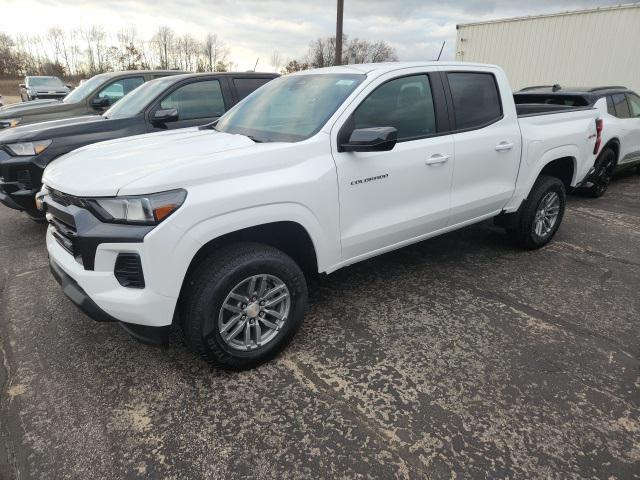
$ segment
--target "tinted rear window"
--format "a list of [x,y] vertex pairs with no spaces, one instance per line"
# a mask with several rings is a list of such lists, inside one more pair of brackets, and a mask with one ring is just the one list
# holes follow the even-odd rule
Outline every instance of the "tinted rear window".
[[257,89],[271,80],[273,80],[269,78],[234,78],[233,81],[235,85],[238,96],[238,101],[243,99]]
[[581,107],[589,106],[589,102],[583,96],[569,95],[561,95],[519,94],[515,94],[514,97],[516,104],[540,104],[559,105]]
[[448,73],[447,75],[453,99],[456,124],[456,129],[460,130],[477,128],[481,128],[500,119],[502,115],[502,110],[498,87],[494,75],[486,73]]
[[631,115],[628,103],[625,94],[617,94],[612,96],[613,101],[615,108],[617,118],[630,118]]

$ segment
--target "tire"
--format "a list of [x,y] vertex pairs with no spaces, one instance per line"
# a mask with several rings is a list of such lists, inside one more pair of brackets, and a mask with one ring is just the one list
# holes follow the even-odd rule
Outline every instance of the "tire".
[[[512,226],[507,231],[509,237],[517,246],[529,250],[538,249],[549,243],[556,233],[562,221],[566,206],[566,193],[564,185],[560,180],[554,177],[540,176],[536,181],[528,197],[522,205]],[[551,214],[557,210],[554,220],[549,225],[538,215]],[[539,220],[543,221],[541,230],[538,230]],[[546,203],[551,199],[555,199],[553,204]]]
[[[242,370],[255,367],[275,357],[291,340],[302,323],[306,310],[308,293],[304,275],[300,268],[289,256],[270,246],[254,243],[240,243],[221,248],[203,259],[189,277],[181,303],[180,317],[187,345],[211,365],[233,370]],[[277,289],[281,290],[262,303],[267,303],[283,298],[271,311],[268,306],[260,306],[260,289],[269,292]],[[258,301],[248,297],[241,305],[239,297],[250,296],[249,288],[258,292]],[[237,337],[224,339],[230,336],[241,327]],[[250,338],[248,344],[245,335],[248,328]],[[258,330],[263,335],[258,343]],[[256,278],[255,284],[251,283],[251,278]]]
[[598,198],[603,196],[606,192],[610,183],[617,163],[617,159],[615,151],[607,147],[597,158],[594,166],[595,170],[590,179],[591,186],[582,188],[581,190],[586,195],[593,198]]

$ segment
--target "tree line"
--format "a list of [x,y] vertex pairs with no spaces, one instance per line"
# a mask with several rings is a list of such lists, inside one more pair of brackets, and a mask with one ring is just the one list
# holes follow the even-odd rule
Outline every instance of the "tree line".
[[0,31],[0,76],[9,77],[28,75],[54,75],[62,77],[87,77],[113,70],[168,69],[203,72],[208,71],[225,71],[231,66],[229,60],[230,48],[214,33],[207,34],[203,39],[198,39],[189,34],[178,35],[169,26],[161,26],[150,39],[144,39],[139,36],[134,28],[122,29],[116,34],[108,34],[102,26],[92,26],[86,29],[67,30],[57,27],[51,28],[44,34],[19,34],[12,36]]
[[[52,28],[43,34],[19,34],[12,36],[0,31],[0,77],[18,77],[26,75],[53,75],[61,77],[87,78],[100,73],[117,70],[160,69],[172,69],[197,72],[212,71],[227,71],[235,67],[231,59],[231,48],[216,34],[210,33],[202,38],[196,38],[190,34],[179,35],[168,26],[160,26],[149,39],[141,38],[134,28],[123,29],[114,34],[106,32],[102,26],[95,25],[85,29],[67,30],[57,27]],[[335,36],[313,40],[309,45],[307,53],[300,58],[284,58],[279,51],[273,51],[269,61],[276,70],[284,74],[304,69],[331,66],[335,60]],[[385,41],[372,41],[350,38],[344,35],[342,64],[377,62],[398,60],[395,49]]]

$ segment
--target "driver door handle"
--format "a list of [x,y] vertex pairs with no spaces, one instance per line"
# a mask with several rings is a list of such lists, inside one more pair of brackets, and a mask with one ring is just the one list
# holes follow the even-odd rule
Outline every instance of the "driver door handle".
[[515,144],[505,141],[501,142],[495,147],[496,152],[497,151],[507,151],[513,149],[514,145]]
[[425,161],[425,164],[430,166],[435,165],[443,164],[447,162],[450,158],[450,155],[435,154]]

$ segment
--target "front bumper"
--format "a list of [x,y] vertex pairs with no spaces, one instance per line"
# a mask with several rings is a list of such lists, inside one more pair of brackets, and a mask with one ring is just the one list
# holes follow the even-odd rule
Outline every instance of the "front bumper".
[[65,292],[77,306],[86,297],[90,302],[84,300],[84,305],[91,305],[88,311],[79,305],[82,310],[93,318],[103,319],[153,327],[164,327],[172,324],[177,298],[163,295],[155,291],[149,283],[142,289],[123,287],[117,280],[114,274],[115,263],[119,252],[138,253],[145,263],[148,253],[143,243],[106,243],[98,245],[95,254],[95,265],[93,270],[88,270],[60,245],[53,235],[53,227],[49,226],[46,238],[47,248],[51,262],[56,265],[57,271],[70,281],[62,285]]
[[35,195],[40,189],[43,169],[37,165],[34,161],[36,157],[13,157],[8,155],[5,151],[0,149],[0,203],[10,208],[23,211],[27,211],[30,215],[36,216],[40,216],[35,205]]

